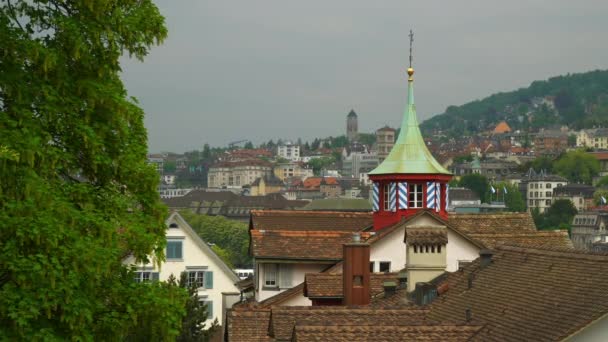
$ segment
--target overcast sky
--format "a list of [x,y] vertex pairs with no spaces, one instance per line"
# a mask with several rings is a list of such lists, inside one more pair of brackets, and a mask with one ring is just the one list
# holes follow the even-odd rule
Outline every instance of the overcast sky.
[[370,132],[384,125],[398,126],[406,99],[406,71],[409,52],[408,31],[414,29],[414,59],[417,111],[421,121],[444,111],[448,105],[459,105],[501,91],[508,91],[529,85],[532,81],[562,74],[608,68],[608,1],[532,0],[490,1],[486,0],[464,1],[357,1],[353,0],[253,1],[156,0],[169,28],[169,37],[162,46],[154,48],[143,63],[127,60],[123,64],[123,78],[130,95],[137,97],[146,114],[150,152],[171,151],[180,152],[201,148],[205,142],[218,147],[236,140],[249,139],[256,144],[269,139],[307,139],[345,134],[345,117],[352,108],[359,115],[359,131]]

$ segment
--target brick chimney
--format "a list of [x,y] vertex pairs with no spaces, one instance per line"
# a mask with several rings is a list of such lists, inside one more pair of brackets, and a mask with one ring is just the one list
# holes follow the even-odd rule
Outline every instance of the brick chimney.
[[344,261],[343,270],[343,281],[344,305],[368,305],[370,302],[370,244],[360,242],[360,237],[357,233],[353,238],[353,242],[349,243],[343,245],[343,257]]

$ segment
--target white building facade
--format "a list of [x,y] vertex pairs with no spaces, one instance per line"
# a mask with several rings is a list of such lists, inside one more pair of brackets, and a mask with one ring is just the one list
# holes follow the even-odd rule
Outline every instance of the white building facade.
[[284,145],[279,145],[277,148],[277,156],[291,161],[299,161],[300,159],[300,146],[289,143]]
[[176,279],[180,279],[182,273],[187,273],[188,284],[195,284],[198,288],[198,298],[208,306],[208,319],[206,323],[210,324],[216,318],[221,325],[223,321],[225,309],[221,303],[225,302],[233,303],[239,300],[241,294],[235,284],[239,281],[238,277],[211,249],[193,230],[178,213],[173,213],[167,221],[167,236],[166,259],[159,268],[152,263],[144,264],[135,263],[134,257],[128,257],[124,263],[135,266],[135,281],[141,282],[152,281],[166,281],[172,274]]

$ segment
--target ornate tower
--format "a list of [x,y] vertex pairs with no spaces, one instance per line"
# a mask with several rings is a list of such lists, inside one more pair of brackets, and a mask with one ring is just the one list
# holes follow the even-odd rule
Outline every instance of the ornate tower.
[[414,102],[413,76],[414,72],[410,59],[410,68],[408,68],[408,103],[404,115],[399,136],[392,150],[383,162],[368,174],[372,182],[374,231],[397,223],[402,219],[410,216],[421,210],[433,210],[447,220],[447,184],[453,175],[436,161],[427,148],[419,129]]
[[356,141],[357,140],[358,132],[358,121],[357,114],[353,111],[355,110],[351,110],[347,116],[347,137],[350,142]]

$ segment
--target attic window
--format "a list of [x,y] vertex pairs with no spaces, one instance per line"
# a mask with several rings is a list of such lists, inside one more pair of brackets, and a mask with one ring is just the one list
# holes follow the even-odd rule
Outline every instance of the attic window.
[[178,228],[178,225],[175,223],[171,223],[169,226],[169,228]]

